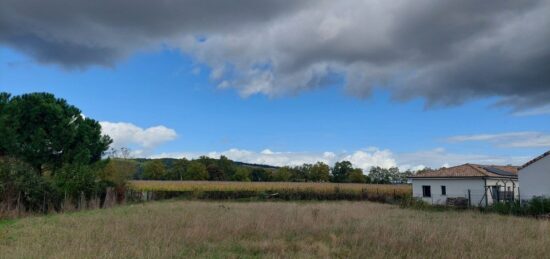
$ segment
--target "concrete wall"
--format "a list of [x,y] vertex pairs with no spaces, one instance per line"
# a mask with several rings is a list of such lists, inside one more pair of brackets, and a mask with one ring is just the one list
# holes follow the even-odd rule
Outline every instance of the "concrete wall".
[[535,196],[545,196],[550,197],[550,156],[546,156],[524,168],[519,171],[520,193],[520,199],[525,200],[530,199]]
[[[413,179],[413,197],[421,198],[426,202],[432,204],[438,204],[445,205],[447,197],[454,198],[459,197],[468,198],[468,189],[471,190],[472,205],[477,205],[483,196],[484,188],[484,183],[483,179],[417,179]],[[422,186],[427,185],[431,186],[431,198],[423,197]],[[446,186],[446,195],[441,195],[441,186]]]
[[[493,198],[490,190],[485,190],[485,181],[480,178],[478,179],[413,179],[412,183],[413,187],[413,197],[421,198],[424,201],[431,204],[438,204],[442,205],[446,204],[446,199],[459,197],[468,198],[468,190],[470,190],[471,206],[482,206],[493,204]],[[494,179],[487,179],[486,182],[487,186],[501,186],[498,190],[503,191],[508,190],[508,187],[514,191],[514,195],[517,199],[519,189],[517,180],[508,179],[504,180]],[[431,197],[423,197],[422,187],[423,185],[431,186]],[[446,186],[446,195],[441,195],[441,186]],[[487,202],[485,201],[485,197],[487,198]]]

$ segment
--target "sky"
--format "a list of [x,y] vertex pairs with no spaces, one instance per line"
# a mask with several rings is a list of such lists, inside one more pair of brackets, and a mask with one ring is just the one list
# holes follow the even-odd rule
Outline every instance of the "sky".
[[295,1],[291,3],[267,0],[209,1],[204,0],[150,1],[18,0],[0,0],[0,90],[16,95],[33,92],[50,92],[81,109],[83,115],[100,121],[104,132],[113,138],[115,148],[130,147],[133,157],[189,157],[225,155],[234,160],[282,166],[321,161],[331,164],[345,159],[364,169],[375,166],[415,169],[473,163],[519,165],[550,149],[550,19],[550,1],[381,1]]

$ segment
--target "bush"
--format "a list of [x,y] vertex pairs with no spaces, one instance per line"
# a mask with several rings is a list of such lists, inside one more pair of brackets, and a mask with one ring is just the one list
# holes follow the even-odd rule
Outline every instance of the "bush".
[[527,202],[526,201],[525,208],[526,212],[531,215],[541,215],[550,213],[550,198],[539,196],[535,197]]
[[78,205],[75,207],[87,206],[89,201],[95,198],[100,198],[105,196],[105,189],[109,186],[113,186],[109,182],[100,180],[98,173],[104,164],[100,163],[89,165],[68,164],[59,169],[44,175],[40,175],[33,167],[26,163],[14,158],[0,158],[0,212],[7,212],[12,211],[18,214],[21,212],[47,212],[52,210],[59,211],[66,209],[64,205]]
[[404,197],[403,197],[400,202],[400,207],[403,208],[425,209],[431,208],[433,206],[424,201],[420,198],[416,198],[411,196],[412,195],[408,195]]
[[133,175],[137,168],[137,162],[131,160],[121,159],[109,159],[106,163],[105,167],[99,170],[99,178],[104,181],[110,186],[117,188],[124,188],[127,181],[131,179]]
[[487,211],[492,212],[493,212],[501,214],[516,215],[523,215],[528,214],[526,211],[526,207],[521,205],[519,201],[516,201],[512,202],[500,202],[494,203],[490,206],[484,209]]
[[0,202],[2,202],[5,210],[16,207],[23,208],[27,210],[38,210],[44,206],[44,196],[49,192],[47,184],[41,176],[29,165],[19,160],[12,158],[0,158]]
[[544,197],[535,197],[530,200],[526,201],[522,204],[519,201],[503,203],[495,203],[488,207],[482,210],[492,212],[501,214],[516,215],[541,216],[550,213],[550,198]]
[[71,198],[75,201],[81,200],[83,194],[86,199],[90,199],[97,191],[98,183],[95,171],[92,166],[84,165],[80,165],[66,165],[60,170],[56,172],[53,178],[53,183],[58,193],[64,196],[64,198]]

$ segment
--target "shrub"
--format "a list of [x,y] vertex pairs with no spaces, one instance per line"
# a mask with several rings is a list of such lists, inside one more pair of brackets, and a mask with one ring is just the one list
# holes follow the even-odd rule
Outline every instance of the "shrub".
[[539,215],[546,214],[550,213],[550,198],[540,196],[533,198],[527,202],[526,201],[525,208],[526,212],[531,215]]
[[19,160],[12,158],[0,158],[0,202],[4,203],[5,209],[9,209],[15,206],[22,207],[28,210],[37,210],[44,206],[44,196],[49,192],[47,184],[34,168],[27,164]]
[[58,193],[66,198],[70,198],[76,201],[82,198],[83,194],[85,198],[90,199],[97,191],[98,183],[95,171],[92,166],[84,165],[80,165],[66,165],[55,173],[53,179],[53,183]]
[[416,198],[411,196],[412,195],[407,195],[401,199],[400,203],[400,207],[403,208],[426,209],[431,207],[432,206],[420,198]]
[[137,162],[132,160],[120,159],[109,159],[104,168],[99,171],[99,178],[104,181],[108,183],[108,185],[113,186],[117,188],[123,188],[127,181],[131,179],[133,174],[137,168]]
[[518,215],[524,215],[529,213],[526,211],[526,207],[521,205],[519,201],[515,201],[513,202],[497,202],[486,208],[484,210],[501,214]]

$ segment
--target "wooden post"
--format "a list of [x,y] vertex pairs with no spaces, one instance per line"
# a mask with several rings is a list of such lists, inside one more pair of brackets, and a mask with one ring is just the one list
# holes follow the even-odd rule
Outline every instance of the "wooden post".
[[46,192],[44,191],[43,195],[43,199],[42,212],[44,213],[46,212],[45,208],[46,198]]
[[471,205],[471,191],[472,190],[468,189],[468,206],[470,209]]
[[17,205],[17,212],[19,215],[20,208],[20,204],[21,192],[18,192]]

